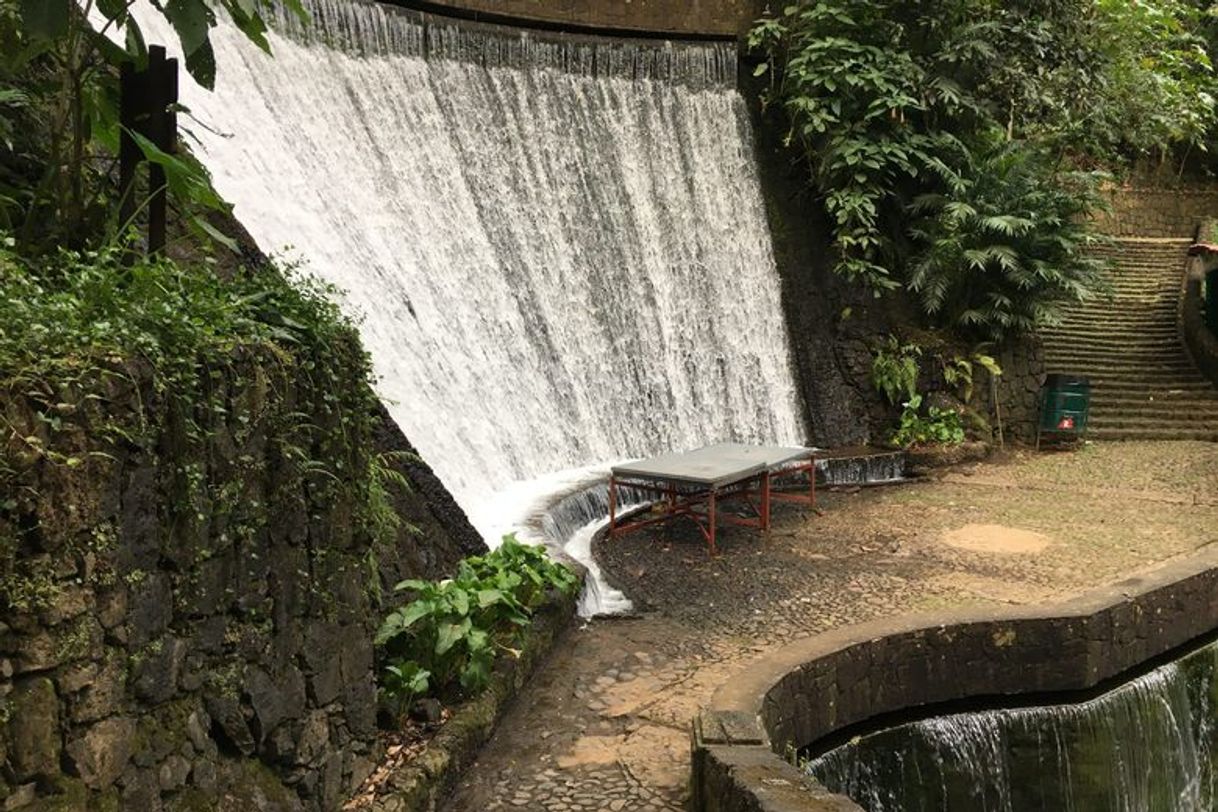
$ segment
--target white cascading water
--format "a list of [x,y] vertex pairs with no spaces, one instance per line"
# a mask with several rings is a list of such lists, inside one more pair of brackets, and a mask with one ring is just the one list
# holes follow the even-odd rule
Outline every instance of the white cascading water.
[[869,812],[1021,812],[1028,809],[1073,812],[1208,812],[1216,808],[1216,746],[1218,742],[1214,699],[1218,692],[1218,644],[1210,643],[1175,662],[1168,663],[1089,701],[1077,704],[997,710],[937,717],[853,739],[807,764],[808,771],[833,791],[848,795]]
[[[798,443],[803,437],[770,238],[754,163],[748,114],[735,87],[736,55],[733,43],[682,44],[569,38],[458,24],[360,0],[309,0],[310,27],[282,19],[269,58],[226,23],[213,32],[218,72],[214,94],[183,81],[182,100],[211,131],[195,126],[202,156],[238,217],[263,248],[303,259],[309,270],[344,290],[350,312],[363,316],[361,329],[392,416],[491,543],[533,507],[550,473],[722,441]],[[146,16],[149,41],[175,41],[162,20]]]

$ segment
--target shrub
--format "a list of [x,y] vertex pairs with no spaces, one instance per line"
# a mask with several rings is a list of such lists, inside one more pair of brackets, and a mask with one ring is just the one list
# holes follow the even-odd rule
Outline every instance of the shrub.
[[908,209],[916,219],[910,231],[923,247],[911,259],[906,284],[918,299],[924,312],[934,320],[961,333],[995,341],[1059,321],[1062,304],[1084,299],[1103,286],[1101,274],[1105,264],[1086,250],[1102,239],[1087,228],[1083,218],[1101,203],[1097,190],[1099,174],[1055,171],[1047,155],[1018,144],[996,142],[977,155],[963,155],[961,169],[941,171],[947,191],[926,193],[917,197]]
[[890,438],[890,443],[896,447],[903,448],[931,443],[948,444],[958,444],[964,441],[965,433],[961,414],[952,409],[929,406],[926,417],[919,414],[922,403],[922,396],[916,395],[905,403],[899,425]]
[[486,555],[468,558],[461,563],[454,578],[441,581],[410,580],[399,583],[394,590],[411,593],[411,601],[388,615],[376,634],[375,643],[381,648],[386,664],[381,684],[382,694],[402,712],[421,694],[453,694],[458,687],[468,695],[486,688],[494,661],[499,651],[513,653],[535,610],[544,603],[550,589],[570,595],[579,587],[578,577],[565,566],[551,560],[543,548],[518,543],[514,535],[505,536],[500,547]]
[[893,404],[902,403],[915,397],[917,393],[917,385],[920,369],[918,360],[922,352],[921,347],[912,343],[902,344],[898,338],[890,335],[883,344],[874,351],[871,378],[873,386]]

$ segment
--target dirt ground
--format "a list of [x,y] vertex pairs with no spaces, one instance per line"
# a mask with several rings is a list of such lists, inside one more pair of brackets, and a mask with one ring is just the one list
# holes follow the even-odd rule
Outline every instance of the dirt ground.
[[785,507],[767,538],[740,527],[721,530],[719,558],[709,559],[696,528],[680,523],[597,543],[594,553],[610,580],[636,601],[637,617],[591,621],[572,630],[522,693],[445,808],[450,812],[514,809],[547,810],[679,810],[687,797],[690,722],[718,686],[749,665],[749,659],[794,639],[882,616],[983,604],[1036,604],[1051,602],[1127,576],[1218,541],[1218,443],[1095,443],[1073,452],[1017,453],[944,471],[934,477],[899,485],[821,494],[822,515]]

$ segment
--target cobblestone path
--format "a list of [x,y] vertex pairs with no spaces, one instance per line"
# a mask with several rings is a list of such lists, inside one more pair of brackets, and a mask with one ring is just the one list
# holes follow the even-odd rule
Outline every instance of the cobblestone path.
[[598,544],[596,555],[611,580],[637,601],[637,617],[594,621],[573,628],[523,692],[445,807],[448,812],[503,810],[678,810],[688,797],[690,721],[719,685],[747,667],[750,659],[789,640],[879,616],[968,605],[1053,602],[1218,541],[1218,443],[1099,443],[1070,454],[1018,455],[948,471],[935,478],[899,486],[824,494],[821,518],[795,510],[780,514],[768,539],[734,529],[722,533],[720,558],[708,560],[696,531],[679,525]]

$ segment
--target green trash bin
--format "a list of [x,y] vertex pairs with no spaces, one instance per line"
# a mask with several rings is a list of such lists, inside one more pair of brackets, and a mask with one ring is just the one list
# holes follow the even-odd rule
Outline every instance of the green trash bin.
[[1085,433],[1088,421],[1090,401],[1090,383],[1088,378],[1067,374],[1054,373],[1047,375],[1041,390],[1040,409],[1037,436],[1037,449],[1039,449],[1042,435],[1058,438],[1080,439]]

